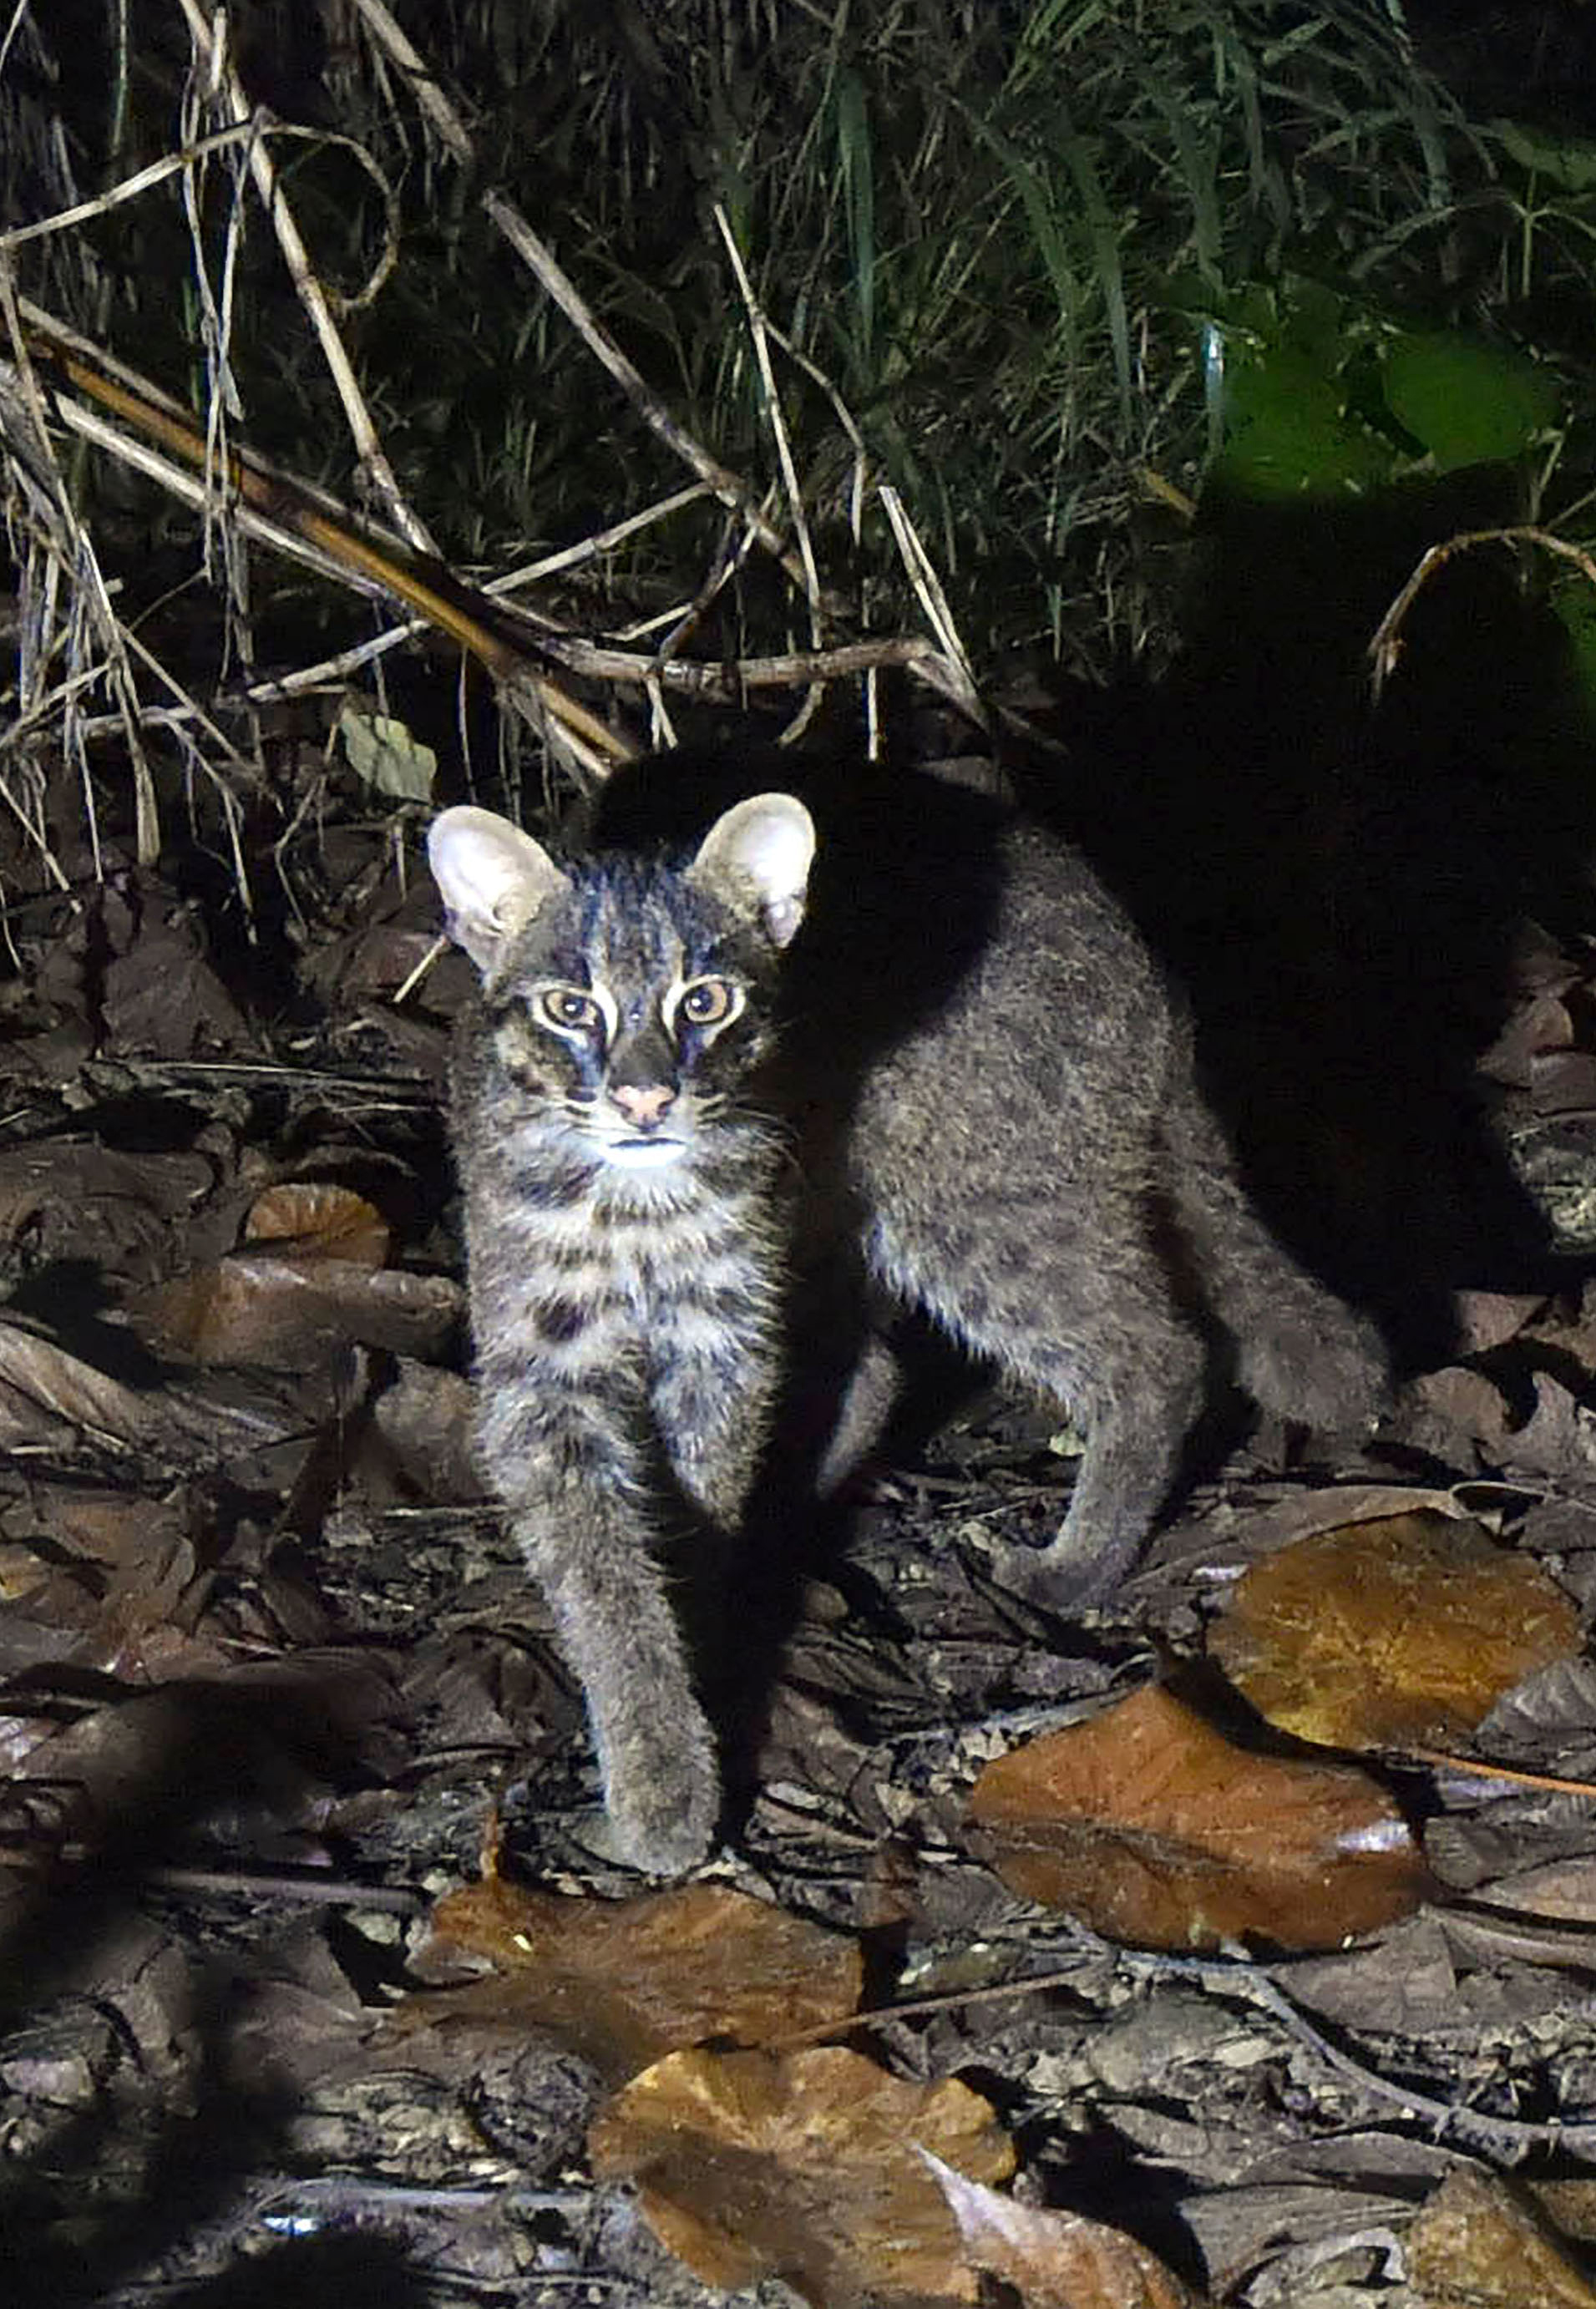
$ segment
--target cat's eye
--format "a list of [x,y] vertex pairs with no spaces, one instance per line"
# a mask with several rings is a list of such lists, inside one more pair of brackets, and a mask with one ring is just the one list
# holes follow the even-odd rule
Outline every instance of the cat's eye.
[[678,1005],[678,1015],[689,1024],[702,1027],[722,1024],[733,1015],[740,1001],[739,990],[724,980],[705,977],[690,983],[682,990]]
[[587,1033],[602,1028],[603,1022],[603,1008],[593,995],[566,985],[543,989],[538,999],[545,1021],[559,1031]]

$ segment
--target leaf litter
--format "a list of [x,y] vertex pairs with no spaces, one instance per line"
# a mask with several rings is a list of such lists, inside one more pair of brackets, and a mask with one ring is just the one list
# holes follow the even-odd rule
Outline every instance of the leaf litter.
[[[546,1894],[507,1882],[492,1868],[479,1882],[447,1896],[432,1910],[429,1938],[413,1959],[421,1977],[447,1977],[451,1961],[490,1963],[500,1976],[477,2010],[528,2028],[547,2028],[612,2082],[621,2083],[670,2052],[716,2039],[754,2046],[847,2020],[859,2006],[863,1959],[856,1942],[724,1884],[696,1883],[624,1899],[585,1899]],[[427,1997],[412,2008],[419,2026],[455,2025],[450,2016],[474,2000]]]
[[973,2181],[1004,2180],[1013,2168],[1014,2150],[987,2102],[954,2078],[924,2085],[898,2079],[847,2048],[825,2047],[790,2054],[697,2050],[668,2054],[623,2088],[601,2113],[588,2138],[597,2176],[634,2181],[655,2235],[709,2285],[745,2286],[766,2275],[779,2275],[817,2309],[918,2309],[978,2299],[976,2272],[966,2263],[949,2198],[918,2152],[928,2150]]
[[1209,1634],[1209,1651],[1258,1712],[1281,1730],[1323,1745],[1365,1750],[1442,1744],[1473,1731],[1499,1699],[1529,1675],[1580,1652],[1579,1612],[1572,1600],[1537,1563],[1496,1545],[1477,1523],[1418,1511],[1346,1525],[1279,1552],[1251,1568]]
[[1249,1938],[1298,1950],[1336,1945],[1408,1915],[1431,1890],[1428,1872],[1400,1809],[1368,1775],[1348,1767],[1257,1754],[1227,1739],[1168,1691],[1149,1684],[1076,1726],[1031,1741],[984,1768],[970,1803],[980,1843],[1006,1882],[1027,1898],[1066,1909],[1096,1930],[1139,1946],[1179,1949],[1223,1946]]
[[[1209,2298],[1378,2301],[1404,2266],[1415,2301],[1498,2302],[1580,2300],[1574,2199],[1453,2215],[1469,2175],[1596,2154],[1596,2064],[1583,2010],[1596,1825],[1580,1796],[1429,1766],[1383,1778],[1380,1757],[1432,1743],[1566,1783],[1596,1775],[1596,1689],[1575,1658],[1573,1607],[1596,1582],[1588,1458],[1568,1375],[1592,1346],[1589,1309],[1521,1296],[1469,1310],[1474,1362],[1409,1406],[1432,1481],[1280,1484],[1243,1458],[1161,1544],[1116,1634],[1069,1639],[984,1580],[984,1540],[1039,1537],[1057,1518],[1065,1479],[1042,1425],[983,1409],[857,1509],[848,1554],[811,1584],[779,1658],[741,1854],[700,1884],[640,1895],[596,1866],[572,1829],[591,1795],[577,1694],[469,1462],[457,1266],[436,1106],[454,979],[389,1026],[370,1005],[424,950],[428,926],[375,870],[334,936],[372,965],[315,1037],[285,1045],[153,940],[171,1015],[154,1032],[152,996],[75,1015],[70,971],[17,1052],[18,1115],[0,1159],[0,1240],[13,1293],[0,1331],[0,1733],[10,1776],[4,1812],[7,2134],[52,2284],[90,2249],[146,2285],[225,2268],[283,2219],[380,2222],[427,2265],[553,2300],[590,2273],[619,2301],[676,2303],[774,2273],[815,2303],[974,2301],[999,2282],[1029,2303],[1149,2309]],[[495,1800],[525,1884],[476,1855]],[[176,912],[155,895],[128,916],[126,956]],[[1159,1682],[1131,1621],[1155,1630],[1178,1673]],[[303,961],[324,991],[332,931]]]
[[920,2152],[940,2183],[956,2220],[964,2249],[977,2268],[1015,2287],[1030,2309],[1200,2309],[1195,2296],[1158,2259],[1132,2238],[1073,2214],[1022,2204],[947,2164],[928,2149]]

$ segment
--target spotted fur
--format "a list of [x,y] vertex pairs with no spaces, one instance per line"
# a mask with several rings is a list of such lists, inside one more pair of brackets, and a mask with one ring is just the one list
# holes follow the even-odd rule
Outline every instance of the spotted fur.
[[776,854],[767,860],[757,817],[700,848],[698,871],[644,868],[623,859],[567,876],[526,836],[479,811],[453,811],[437,823],[431,852],[455,931],[483,969],[482,997],[456,1048],[455,1137],[463,1185],[479,1392],[478,1446],[585,1693],[616,1844],[637,1865],[672,1872],[700,1856],[715,1828],[720,1792],[713,1739],[694,1688],[659,1547],[689,1513],[724,1536],[736,1529],[762,1449],[780,1370],[783,1232],[776,1188],[780,1141],[766,1113],[746,1095],[770,1044],[768,986],[795,919],[813,834],[797,803],[775,809]]
[[[638,1865],[673,1872],[700,1858],[716,1823],[720,1781],[660,1551],[687,1518],[731,1536],[742,1519],[780,1378],[789,1216],[781,1182],[797,1171],[837,1264],[852,1259],[889,1302],[923,1308],[965,1346],[1075,1414],[1088,1444],[1063,1528],[1013,1572],[1059,1606],[1106,1594],[1132,1564],[1168,1493],[1210,1379],[1214,1331],[1228,1333],[1239,1377],[1268,1407],[1331,1427],[1364,1420],[1379,1389],[1383,1359],[1371,1331],[1288,1257],[1247,1202],[1226,1140],[1199,1093],[1187,1019],[1133,928],[1077,855],[974,798],[891,788],[872,826],[863,787],[849,784],[820,848],[813,921],[800,939],[815,833],[806,807],[788,794],[748,796],[716,819],[685,868],[603,852],[564,869],[526,835],[479,810],[447,811],[434,828],[431,856],[455,935],[482,971],[481,999],[458,1045],[454,1132],[464,1192],[483,1455],[585,1693],[617,1846]],[[821,1476],[834,1483],[872,1439],[893,1391],[891,1356],[868,1342]],[[789,1025],[784,1088],[773,1095],[768,1066],[778,1000]]]

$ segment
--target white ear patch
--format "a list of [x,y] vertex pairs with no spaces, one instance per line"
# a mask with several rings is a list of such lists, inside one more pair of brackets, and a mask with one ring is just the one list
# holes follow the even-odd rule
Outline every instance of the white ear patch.
[[705,837],[688,875],[741,913],[758,919],[773,944],[784,947],[794,936],[803,918],[808,879],[816,845],[816,831],[809,811],[798,799],[778,791],[750,797],[722,815]]
[[499,815],[473,807],[455,807],[442,812],[430,827],[428,842],[429,861],[445,906],[448,933],[483,973],[489,969],[507,940],[527,923],[567,879],[535,839]]

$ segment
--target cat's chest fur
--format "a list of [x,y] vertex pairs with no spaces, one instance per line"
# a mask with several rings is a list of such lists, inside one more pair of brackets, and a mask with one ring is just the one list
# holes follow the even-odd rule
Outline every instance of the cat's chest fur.
[[527,1351],[527,1384],[542,1359],[593,1362],[635,1345],[661,1353],[673,1335],[673,1319],[691,1307],[705,1330],[766,1296],[777,1249],[777,1229],[770,1190],[771,1154],[763,1145],[742,1142],[682,1157],[672,1172],[615,1170],[570,1153],[562,1124],[542,1101],[532,1101],[496,1060],[489,1029],[479,1022],[457,1066],[458,1163],[464,1191],[469,1267],[480,1350],[501,1332],[516,1336]]
[[[752,1364],[772,1365],[782,1266],[776,1137],[746,1085],[768,1049],[769,942],[746,934],[712,893],[681,872],[619,860],[568,876],[516,831],[476,817],[464,821],[464,879],[480,916],[466,930],[485,966],[482,1000],[463,1025],[455,1065],[454,1107],[481,1399],[480,1438],[493,1472],[530,1427],[542,1449],[586,1479],[630,1482],[637,1452],[663,1458],[716,1520],[733,1520],[752,1466],[740,1457],[734,1477],[719,1440],[729,1400]],[[472,881],[498,865],[510,879],[481,890]],[[761,1376],[753,1416],[759,1420],[769,1383]]]

